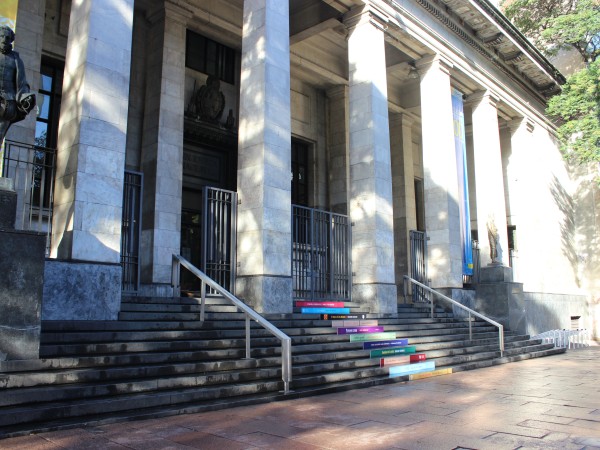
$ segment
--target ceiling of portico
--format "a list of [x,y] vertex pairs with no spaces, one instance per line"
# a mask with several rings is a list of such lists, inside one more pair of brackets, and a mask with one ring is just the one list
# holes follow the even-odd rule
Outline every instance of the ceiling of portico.
[[[344,16],[354,8],[364,4],[364,0],[290,0],[290,57],[292,77],[321,89],[327,89],[334,86],[348,83],[347,38],[348,31],[343,22]],[[501,63],[514,69],[515,73],[527,78],[541,89],[550,84],[550,79],[536,61],[516,54],[520,44],[501,32],[497,24],[486,12],[477,6],[482,0],[430,0],[439,5],[446,5],[445,13],[477,36],[481,45],[494,54]],[[422,57],[432,54],[432,50],[401,29],[389,27],[386,34],[386,57],[388,81],[388,93],[392,109],[400,112],[407,111],[419,116],[419,81],[411,73],[411,64]],[[165,0],[190,14],[187,27],[241,51],[241,37],[244,0]],[[470,76],[454,68],[451,74],[454,86],[468,95],[481,89]],[[507,105],[499,104],[500,117],[510,118],[514,113]],[[147,0],[136,0],[136,5],[143,4]]]

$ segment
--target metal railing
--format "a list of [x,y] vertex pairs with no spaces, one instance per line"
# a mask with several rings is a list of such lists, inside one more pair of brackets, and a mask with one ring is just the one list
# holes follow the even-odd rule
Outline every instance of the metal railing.
[[201,285],[200,322],[203,323],[205,318],[205,308],[207,287],[226,298],[243,313],[245,314],[245,332],[246,358],[251,359],[250,332],[250,319],[255,321],[274,336],[281,341],[282,374],[282,378],[284,385],[284,394],[290,393],[290,384],[292,380],[291,355],[291,338],[276,327],[243,302],[213,280],[181,256],[173,254],[172,279],[173,293],[174,297],[180,295],[180,266],[184,266],[188,270],[194,275],[200,279]]
[[566,330],[564,329],[561,330],[558,329],[547,331],[531,337],[531,339],[541,339],[543,343],[552,343],[556,347],[569,349],[580,348],[589,346],[590,335],[587,329]]
[[338,300],[347,301],[351,300],[351,284],[352,280],[351,267],[351,239],[350,222],[348,216],[298,205],[292,205],[292,260],[291,265],[294,299],[325,300]]
[[49,148],[18,142],[5,140],[3,152],[0,162],[0,176],[14,179],[14,188],[17,193],[17,214],[15,228],[19,230],[37,231],[46,234],[46,254],[49,255],[53,206],[53,191],[55,167],[56,150]]
[[[410,246],[410,263],[411,269],[410,274],[412,278],[421,283],[428,284],[427,263],[428,254],[427,245],[428,238],[425,231],[409,230]],[[427,294],[419,286],[415,285],[411,291],[413,303],[422,303],[428,301]]]
[[[469,339],[472,340],[472,315],[485,321],[498,328],[500,356],[502,357],[504,353],[504,327],[499,323],[473,310],[450,298],[421,283],[406,275],[405,274],[403,286],[405,302],[407,302],[408,286],[409,284],[413,284],[434,295],[449,302],[453,305],[468,312],[469,334]],[[434,300],[430,296],[429,301],[431,308],[431,318],[434,318]]]

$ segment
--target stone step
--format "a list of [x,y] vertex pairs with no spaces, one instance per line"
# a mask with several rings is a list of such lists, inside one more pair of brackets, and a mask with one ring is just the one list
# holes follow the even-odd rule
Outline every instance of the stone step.
[[[204,324],[200,324],[198,315],[195,321],[175,322],[153,321],[127,321],[123,320],[115,321],[42,321],[42,332],[47,333],[55,332],[92,331],[131,331],[144,330],[148,331],[159,330],[197,330],[201,328],[206,329],[234,329],[244,327],[245,322],[242,314],[214,314],[207,313]],[[279,328],[315,327],[330,327],[332,320],[326,320],[306,318],[301,315],[295,315],[288,319],[279,319],[271,320],[272,324]],[[379,325],[385,326],[390,324],[405,325],[420,325],[452,323],[454,319],[439,319],[424,318],[420,319],[364,319],[368,320],[377,320]],[[251,329],[257,329],[262,327],[252,320]]]
[[[167,339],[142,341],[142,336],[138,335],[137,339],[129,341],[96,342],[90,337],[83,342],[71,343],[65,336],[62,341],[66,343],[52,344],[46,343],[40,347],[40,354],[41,358],[64,357],[79,357],[91,355],[112,355],[122,353],[201,351],[211,351],[220,357],[236,357],[245,345],[245,340],[241,338],[205,339],[186,339],[182,335],[177,339]],[[446,346],[453,341],[462,342],[468,342],[469,335],[462,330],[439,330],[437,334],[421,335],[417,332],[395,333],[397,338],[408,338],[410,343],[430,346],[444,342]],[[334,334],[330,328],[329,333],[316,335],[310,334],[291,336],[294,348],[300,345],[313,344],[323,345],[348,342],[348,336]],[[264,354],[274,350],[267,347],[279,347],[279,341],[273,337],[252,338],[251,345],[254,354]],[[474,340],[489,339],[497,338],[497,333],[493,332],[473,333]]]
[[[128,298],[123,301],[121,319],[117,322],[42,322],[41,361],[0,361],[0,435],[73,423],[157,416],[184,411],[195,411],[282,398],[280,342],[252,321],[251,359],[245,359],[245,323],[243,314],[233,311],[222,297],[208,297],[205,323],[200,328],[198,299],[182,297],[178,299]],[[349,335],[339,335],[330,320],[323,320],[319,314],[270,314],[267,318],[292,338],[293,396],[309,395],[343,389],[409,380],[412,375],[389,379],[389,371],[379,367],[379,358],[372,358],[361,342],[350,342]],[[468,323],[437,307],[435,319],[429,318],[429,305],[406,306],[398,305],[399,317],[367,314],[398,339],[407,338],[408,343],[443,370],[466,370],[480,365],[504,362],[552,353],[538,341],[506,331],[504,358],[499,358],[497,329],[477,320],[473,325],[473,338],[469,340]]]
[[101,414],[111,414],[117,412],[141,410],[145,408],[164,407],[239,396],[278,391],[282,389],[282,382],[273,380],[261,380],[252,383],[234,384],[207,387],[202,389],[194,388],[167,390],[156,392],[147,392],[116,396],[112,395],[96,398],[89,398],[76,401],[69,401],[53,402],[45,404],[33,403],[29,405],[6,407],[0,409],[0,438],[4,428],[13,425],[19,425],[23,428],[23,424],[77,417],[79,422],[85,422],[87,416],[97,416]]
[[[130,327],[126,325],[117,326],[107,322],[102,322],[94,327],[83,329],[86,325],[80,322],[72,327],[64,326],[51,326],[48,322],[44,322],[42,344],[51,343],[88,341],[92,339],[98,342],[121,340],[133,340],[137,337],[144,340],[149,339],[157,340],[164,339],[174,339],[175,334],[180,337],[204,339],[243,336],[245,331],[245,321],[233,321],[225,323],[208,321],[202,326],[175,327],[168,329],[156,329],[152,326],[158,322],[152,322],[148,329],[144,329],[139,323]],[[335,334],[335,328],[331,326],[331,321],[275,321],[275,325],[289,335],[312,334]],[[438,329],[468,329],[468,323],[455,321],[448,323],[427,322],[423,323],[407,323],[393,324],[388,321],[380,324],[387,331],[407,332],[424,330],[429,333]],[[484,322],[473,322],[472,328],[475,333],[496,328]],[[252,320],[253,335],[260,336],[270,334]],[[224,332],[217,335],[213,332],[217,330]]]
[[530,353],[523,353],[507,356],[501,358],[497,357],[492,359],[455,365],[452,368],[454,372],[459,372],[465,370],[470,370],[502,364],[535,358],[550,356],[566,352],[566,348],[550,348],[552,349],[543,350]]

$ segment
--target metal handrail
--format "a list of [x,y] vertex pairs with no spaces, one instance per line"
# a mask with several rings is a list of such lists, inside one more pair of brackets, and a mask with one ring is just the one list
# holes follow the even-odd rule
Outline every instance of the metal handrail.
[[291,359],[291,338],[276,327],[243,302],[213,280],[180,255],[173,254],[172,275],[172,279],[173,293],[174,297],[180,295],[180,264],[201,280],[201,301],[200,322],[204,323],[205,313],[206,285],[220,294],[245,314],[245,329],[246,351],[246,358],[251,358],[250,339],[250,318],[255,321],[281,341],[282,373],[282,378],[284,385],[284,394],[290,393],[290,384],[292,380]]
[[[406,302],[407,292],[407,284],[410,283],[414,284],[443,299],[468,312],[469,316],[468,320],[469,324],[469,339],[472,340],[472,321],[471,314],[493,325],[498,328],[499,336],[500,357],[503,357],[504,351],[504,327],[499,323],[473,310],[450,298],[421,283],[414,279],[406,275],[405,274],[403,286],[405,302]],[[434,318],[434,303],[433,299],[430,299],[431,311],[431,318]]]

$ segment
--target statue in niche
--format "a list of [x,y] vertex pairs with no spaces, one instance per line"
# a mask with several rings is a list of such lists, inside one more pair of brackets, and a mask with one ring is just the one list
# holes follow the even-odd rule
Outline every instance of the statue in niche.
[[29,85],[26,80],[24,65],[18,53],[12,50],[12,46],[15,36],[14,31],[9,27],[4,25],[0,27],[0,143],[2,142],[10,126],[14,123],[23,120],[31,110],[33,110],[36,104],[36,99],[35,94],[31,93]]
[[486,224],[490,249],[491,264],[499,264],[498,257],[498,250],[499,236],[498,232],[493,215],[490,215]]
[[234,128],[235,124],[235,119],[233,116],[233,110],[229,108],[229,112],[225,122],[225,127],[227,130],[231,130]]
[[222,115],[225,104],[225,98],[223,94],[220,90],[220,83],[219,79],[213,76],[209,76],[206,81],[206,84],[193,94],[189,108],[191,115],[202,121],[218,124]]

